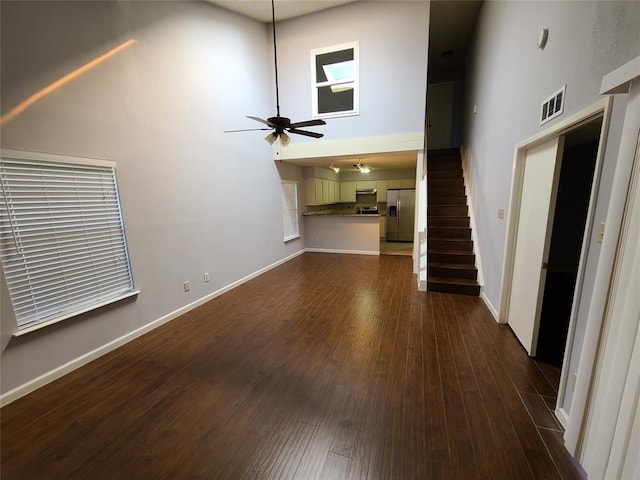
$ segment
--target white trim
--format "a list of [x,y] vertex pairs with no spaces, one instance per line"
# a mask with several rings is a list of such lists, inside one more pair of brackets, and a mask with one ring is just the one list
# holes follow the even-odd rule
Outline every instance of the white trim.
[[[477,272],[477,282],[481,287],[481,292],[484,292],[484,278],[480,252],[474,213],[472,196],[470,194],[470,174],[468,168],[469,163],[468,158],[465,154],[463,147],[461,145],[460,150],[461,165],[463,174],[463,179],[469,217],[469,225],[471,229],[471,237],[474,256],[475,254],[475,265]],[[497,322],[498,320],[498,316],[494,306],[491,304],[490,310]],[[488,300],[485,295],[485,304]],[[470,153],[470,149],[466,151]]]
[[[567,338],[563,359],[569,360],[573,347],[578,311],[583,288],[586,271],[587,258],[591,241],[591,235],[593,230],[597,198],[603,162],[605,154],[608,135],[613,97],[607,97],[608,107],[604,109],[594,172],[594,178],[591,190],[583,239],[576,278],[576,284],[574,290],[574,300],[570,314],[570,322],[568,328]],[[563,405],[566,394],[567,385],[569,376],[569,361],[564,361],[561,370],[561,375],[557,398],[557,405]]]
[[[519,214],[520,193],[522,188],[523,162],[526,151],[552,138],[563,134],[600,116],[603,116],[603,128],[600,135],[607,132],[612,102],[611,97],[599,101],[551,127],[540,132],[516,145],[514,154],[513,169],[513,175],[510,194],[506,238],[503,260],[503,267],[501,283],[502,292],[499,310],[499,323],[507,323],[508,307],[511,290],[511,282],[513,271],[512,261],[515,250],[515,240]],[[593,186],[598,188],[604,148],[599,146],[594,177]],[[589,235],[595,212],[595,199],[591,197],[584,236]],[[606,136],[600,138],[606,141]]]
[[628,93],[631,87],[631,83],[635,78],[640,77],[640,55],[615,70],[604,76],[602,80],[600,94],[604,95],[609,94]]
[[[587,404],[595,370],[596,357],[599,346],[604,312],[609,292],[611,280],[627,193],[634,157],[638,132],[632,124],[637,125],[638,113],[627,107],[622,128],[620,144],[606,217],[606,230],[600,250],[595,274],[591,300],[589,306],[574,392],[571,405],[570,415],[564,437],[566,448],[572,455],[576,455],[586,421]],[[634,78],[628,75],[640,75],[640,56],[633,61],[637,68],[628,70],[626,64],[603,78],[603,90],[619,93],[627,93]],[[615,86],[613,79],[620,84]],[[623,88],[626,84],[627,90]]]
[[569,419],[569,414],[561,407],[556,407],[555,412],[556,417],[565,430]]
[[283,264],[304,253],[305,249],[299,251],[238,280],[191,303],[177,309],[145,325],[60,366],[1,395],[0,396],[0,408],[65,375],[110,352],[121,346],[199,306],[257,277],[262,274]]
[[17,337],[39,330],[43,328],[86,313],[124,300],[133,297],[135,297],[140,294],[140,290],[136,290],[91,306],[54,319],[33,324],[20,328],[13,333],[13,337]]
[[10,149],[0,148],[0,157],[5,158],[42,161],[46,162],[67,163],[71,163],[81,165],[99,166],[103,167],[116,168],[116,162],[109,160],[54,154],[40,152],[26,151]]
[[499,316],[498,311],[486,295],[484,291],[482,291],[480,295],[480,297],[483,301],[487,307],[489,311],[494,318],[499,324],[498,320]]
[[278,141],[273,144],[273,160],[295,160],[295,164],[313,166],[318,158],[331,157],[346,155],[365,155],[382,153],[420,151],[424,148],[424,132],[354,138],[339,140],[325,140],[310,142],[291,143],[286,147],[281,147]]
[[316,248],[306,248],[304,252],[319,253],[344,254],[362,255],[366,255],[379,256],[381,252],[377,251],[357,250],[330,249]]

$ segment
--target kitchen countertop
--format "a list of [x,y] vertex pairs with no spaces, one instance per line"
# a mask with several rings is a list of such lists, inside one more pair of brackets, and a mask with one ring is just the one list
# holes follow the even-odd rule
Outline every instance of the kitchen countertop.
[[305,212],[301,215],[306,216],[335,216],[346,217],[344,216],[353,217],[376,217],[387,216],[383,214],[362,214],[350,213],[328,212]]

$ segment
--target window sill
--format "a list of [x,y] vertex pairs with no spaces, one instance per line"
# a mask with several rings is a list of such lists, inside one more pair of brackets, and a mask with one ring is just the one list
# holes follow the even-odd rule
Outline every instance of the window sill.
[[13,333],[13,337],[19,337],[46,327],[63,321],[68,319],[105,306],[136,296],[141,292],[137,290],[122,295],[120,296],[86,308],[79,311],[49,320],[26,326]]
[[301,238],[301,235],[299,234],[293,236],[285,238],[284,241],[285,244],[294,240]]

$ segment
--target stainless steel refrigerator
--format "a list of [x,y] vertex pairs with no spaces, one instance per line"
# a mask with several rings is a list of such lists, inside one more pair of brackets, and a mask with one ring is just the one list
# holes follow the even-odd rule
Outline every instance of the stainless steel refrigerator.
[[387,194],[386,241],[399,241],[412,242],[414,239],[415,198],[415,189],[388,189]]

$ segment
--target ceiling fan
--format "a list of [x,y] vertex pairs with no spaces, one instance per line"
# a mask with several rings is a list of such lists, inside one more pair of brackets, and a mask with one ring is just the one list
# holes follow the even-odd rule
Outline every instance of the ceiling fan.
[[265,125],[270,128],[246,129],[225,131],[225,133],[232,132],[263,130],[274,130],[264,138],[272,145],[279,137],[282,145],[287,146],[290,142],[290,138],[287,133],[297,134],[316,138],[320,138],[324,136],[323,134],[306,130],[300,130],[300,127],[304,127],[322,125],[326,124],[325,120],[317,119],[291,123],[290,118],[280,116],[278,80],[277,55],[274,0],[271,0],[272,6],[272,20],[274,53],[275,78],[276,96],[276,116],[267,118],[266,120],[255,116],[247,116],[247,118],[257,121]]

